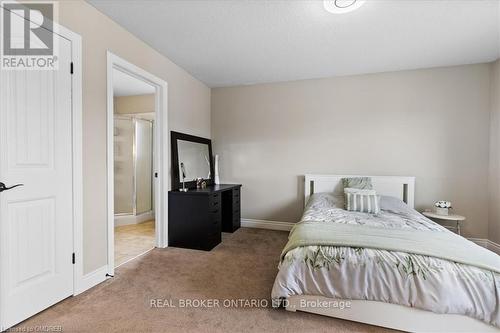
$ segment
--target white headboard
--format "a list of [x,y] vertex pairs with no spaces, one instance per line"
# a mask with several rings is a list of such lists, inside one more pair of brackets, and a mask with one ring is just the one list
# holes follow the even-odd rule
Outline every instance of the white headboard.
[[305,174],[305,200],[304,205],[308,202],[310,195],[314,193],[329,192],[333,192],[342,195],[343,191],[342,178],[359,177],[370,177],[374,188],[378,194],[383,195],[396,197],[404,201],[409,207],[414,208],[415,177],[391,176],[370,176],[348,175],[321,175]]

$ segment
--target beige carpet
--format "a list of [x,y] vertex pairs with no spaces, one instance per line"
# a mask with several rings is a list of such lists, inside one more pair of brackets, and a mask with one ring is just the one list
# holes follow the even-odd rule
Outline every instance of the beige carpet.
[[60,326],[63,332],[374,332],[382,331],[381,328],[305,313],[291,313],[283,309],[261,308],[168,308],[150,308],[151,299],[172,299],[175,306],[180,299],[269,299],[273,282],[277,271],[276,267],[279,255],[287,239],[287,232],[243,228],[232,234],[224,234],[223,243],[210,252],[174,248],[156,249],[118,268],[115,277],[78,296],[66,300],[19,325],[19,329],[45,325]]
[[155,221],[154,220],[141,223],[115,227],[115,267],[116,267],[155,247]]

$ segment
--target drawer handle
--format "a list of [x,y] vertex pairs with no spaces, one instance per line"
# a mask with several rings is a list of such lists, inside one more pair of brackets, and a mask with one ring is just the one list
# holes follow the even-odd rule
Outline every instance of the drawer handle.
[[215,209],[217,210],[212,211],[212,213],[218,213],[219,211],[219,209]]

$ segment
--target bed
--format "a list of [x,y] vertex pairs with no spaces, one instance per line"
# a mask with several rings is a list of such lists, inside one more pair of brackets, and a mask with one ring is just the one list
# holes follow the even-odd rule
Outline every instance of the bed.
[[[327,243],[306,243],[302,246],[288,247],[297,230],[292,230],[289,243],[281,257],[279,271],[274,284],[272,294],[274,304],[280,304],[290,311],[302,311],[366,323],[379,326],[414,332],[442,331],[467,332],[500,332],[500,273],[489,270],[487,266],[478,267],[427,255],[413,251],[409,252],[357,246],[332,246]],[[376,215],[356,212],[348,212],[343,209],[343,192],[342,179],[362,176],[342,175],[305,175],[305,209],[300,226],[344,227],[355,228],[360,225],[382,231],[390,236],[399,232],[408,234],[421,233],[448,238],[459,237],[414,210],[414,195],[415,179],[411,177],[389,177],[371,176],[373,187],[381,197],[381,213]],[[497,268],[498,256],[464,239],[460,239],[469,252],[477,252],[488,259]]]

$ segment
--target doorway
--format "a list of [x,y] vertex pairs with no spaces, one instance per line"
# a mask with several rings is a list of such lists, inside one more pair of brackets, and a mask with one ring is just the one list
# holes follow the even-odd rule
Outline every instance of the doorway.
[[167,246],[167,205],[165,193],[168,189],[167,164],[168,160],[167,109],[166,101],[167,91],[166,82],[108,52],[108,260],[108,274],[114,276],[115,268],[140,256],[154,248]]
[[155,97],[155,87],[119,70],[113,69],[114,128],[114,216],[115,228],[114,257],[115,268],[147,252],[155,247],[155,226],[154,203],[153,165],[155,109],[154,105]]

